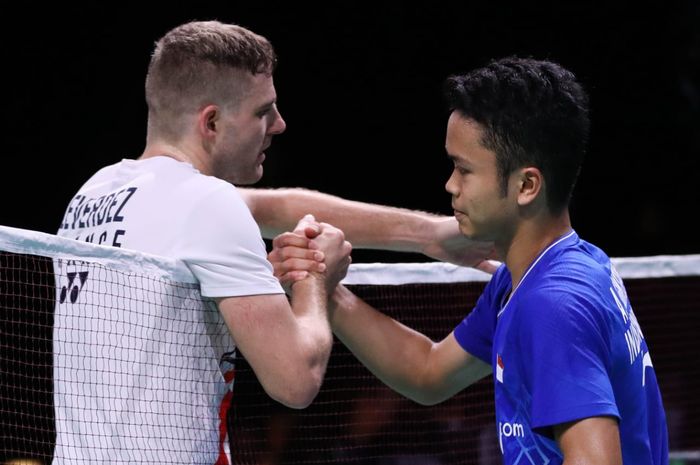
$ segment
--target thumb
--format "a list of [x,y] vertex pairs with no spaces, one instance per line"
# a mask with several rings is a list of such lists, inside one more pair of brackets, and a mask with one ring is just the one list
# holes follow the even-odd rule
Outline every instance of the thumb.
[[294,233],[304,235],[308,238],[312,239],[318,236],[321,232],[321,225],[316,221],[315,217],[311,214],[307,214],[300,220],[294,230]]

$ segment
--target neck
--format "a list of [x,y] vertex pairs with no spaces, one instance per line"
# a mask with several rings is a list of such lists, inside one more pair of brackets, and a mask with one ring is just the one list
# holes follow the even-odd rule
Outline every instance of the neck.
[[556,217],[551,217],[544,221],[540,218],[532,221],[527,221],[521,225],[508,243],[503,246],[497,248],[511,274],[512,284],[512,289],[515,289],[522,279],[526,271],[539,254],[559,238],[572,230],[569,214],[566,212]]
[[173,144],[162,141],[149,141],[139,159],[145,159],[157,156],[165,156],[173,159],[191,164],[197,170],[204,174],[209,174],[209,167],[204,157],[200,156],[196,150],[191,150],[184,144]]

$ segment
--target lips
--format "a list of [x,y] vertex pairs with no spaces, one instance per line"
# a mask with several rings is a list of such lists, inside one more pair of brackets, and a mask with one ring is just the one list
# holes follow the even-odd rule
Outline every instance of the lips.
[[265,158],[265,152],[269,147],[272,144],[268,143],[263,146],[259,154],[259,160],[264,160]]
[[467,216],[465,213],[458,210],[453,210],[453,213],[455,217],[458,221],[462,218],[466,218]]

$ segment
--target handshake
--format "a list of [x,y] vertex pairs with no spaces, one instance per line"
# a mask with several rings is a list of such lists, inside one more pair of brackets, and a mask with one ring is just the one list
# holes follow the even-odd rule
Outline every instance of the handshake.
[[472,240],[461,234],[456,221],[453,217],[426,216],[422,226],[400,230],[394,223],[390,228],[385,224],[359,225],[346,222],[345,227],[350,228],[345,232],[327,223],[317,221],[313,215],[307,214],[297,224],[293,231],[283,233],[275,237],[272,243],[273,249],[268,255],[268,260],[273,264],[274,273],[288,293],[294,284],[311,276],[324,281],[326,289],[330,294],[347,273],[351,260],[352,245],[346,239],[346,234],[357,246],[407,252],[418,252],[437,260],[463,266],[472,267],[491,274],[494,273],[500,263],[493,260],[494,248],[492,243]]
[[327,223],[317,222],[313,215],[307,214],[298,223],[293,231],[282,233],[272,240],[273,249],[268,255],[268,260],[272,263],[275,275],[288,293],[296,282],[312,277],[324,280],[327,293],[331,294],[340,281],[346,276],[351,260],[352,245],[346,240],[343,231]]

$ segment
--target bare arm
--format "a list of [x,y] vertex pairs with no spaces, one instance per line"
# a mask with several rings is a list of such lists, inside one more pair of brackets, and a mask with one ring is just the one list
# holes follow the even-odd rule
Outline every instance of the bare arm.
[[[333,340],[328,317],[328,294],[346,274],[350,261],[351,245],[345,240],[342,231],[322,223],[323,229],[313,240],[316,250],[324,255],[323,269],[306,273],[306,277],[291,285],[291,305],[284,294],[231,297],[216,299],[219,309],[237,346],[246,358],[266,392],[274,399],[292,408],[304,408],[310,404],[319,391],[324,375]],[[302,230],[307,222],[306,218],[297,226]]]
[[[466,266],[475,266],[491,255],[493,249],[491,244],[472,241],[461,235],[455,218],[418,211],[354,201],[314,191],[296,188],[280,189],[262,189],[238,188],[261,230],[264,238],[272,238],[283,232],[292,230],[297,221],[307,213],[313,214],[318,221],[332,224],[342,230],[355,248],[366,248],[421,253],[436,259]],[[493,272],[494,267],[489,267],[486,261],[484,271]]]
[[[338,337],[370,371],[391,388],[414,401],[428,405],[443,401],[491,372],[491,366],[461,349],[452,333],[439,343],[435,343],[424,335],[379,312],[354,295],[342,285],[338,285],[333,291],[329,310],[332,329]],[[274,249],[268,256],[275,270],[275,276],[292,282],[291,273],[309,273],[308,260],[288,257],[306,249],[308,241],[313,241],[320,228],[314,229],[310,222],[303,223],[293,232],[278,236],[273,242]]]
[[619,429],[616,418],[611,417],[593,417],[555,426],[554,431],[555,437],[564,456],[564,465],[622,465],[622,458]]
[[332,297],[331,324],[335,334],[372,373],[394,390],[421,404],[432,405],[451,397],[464,388],[491,373],[490,365],[464,351],[451,333],[439,343],[435,343],[425,336],[374,309],[339,284]]
[[224,298],[217,301],[219,308],[237,346],[251,366],[262,386],[270,397],[289,407],[304,408],[310,404],[320,389],[332,345],[332,336],[326,313],[326,291],[323,282],[314,278],[308,278],[295,284],[291,305],[284,294]]

